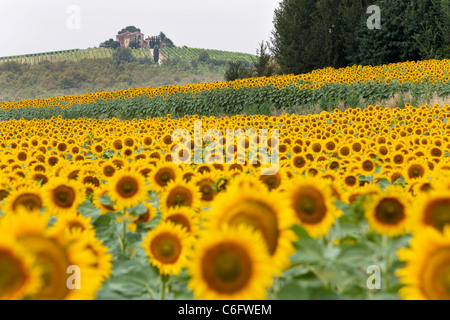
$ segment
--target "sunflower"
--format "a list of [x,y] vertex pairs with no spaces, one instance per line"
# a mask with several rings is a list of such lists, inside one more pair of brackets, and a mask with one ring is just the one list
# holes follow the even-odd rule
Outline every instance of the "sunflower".
[[87,218],[77,213],[69,213],[64,215],[59,216],[57,221],[53,227],[55,233],[62,235],[66,232],[70,234],[78,231],[83,232],[89,230],[93,230],[94,228],[90,223],[91,218]]
[[2,237],[0,237],[0,300],[13,300],[22,299],[28,296],[35,294],[41,286],[40,269],[35,266],[35,257],[26,250],[12,237],[7,234],[9,233],[2,233]]
[[[35,264],[41,271],[41,286],[35,294],[28,297],[32,299],[57,300],[62,299],[94,299],[96,290],[99,288],[98,277],[91,265],[95,263],[95,258],[90,251],[86,250],[84,243],[85,239],[81,238],[76,241],[68,241],[68,237],[62,236],[58,233],[54,233],[52,228],[47,228],[49,215],[43,214],[34,214],[23,211],[16,214],[6,217],[0,226],[0,234],[7,232],[17,239],[20,245],[27,249],[35,258]],[[71,290],[67,285],[68,276],[67,271],[70,266],[78,266],[82,272],[80,279],[81,289]]]
[[146,212],[140,215],[128,225],[129,230],[133,232],[137,231],[138,224],[142,223],[146,223],[148,222],[157,216],[155,209],[151,204],[147,203],[145,204],[146,210]]
[[186,229],[186,230],[190,235],[195,236],[199,233],[199,225],[200,223],[198,215],[193,209],[186,207],[175,207],[163,212],[162,215],[162,221],[169,221],[173,223],[181,226]]
[[[89,266],[91,286],[95,293],[100,288],[102,282],[112,274],[112,267],[113,255],[108,252],[109,248],[103,244],[100,240],[96,238],[96,232],[94,228],[88,227],[83,230],[77,227],[72,227],[70,232],[60,233],[60,237],[64,236],[67,243],[80,243],[83,247],[84,251],[91,253],[94,258],[91,262]],[[59,226],[59,220],[54,226],[54,230],[52,231],[62,230],[63,227]],[[65,220],[62,224],[64,225]]]
[[58,214],[75,213],[79,205],[83,202],[84,198],[83,186],[78,182],[72,180],[68,181],[64,178],[55,178],[45,186],[45,191],[44,204],[47,210],[53,214]]
[[215,195],[216,197],[217,192],[214,187],[215,183],[216,183],[217,179],[216,175],[212,172],[206,172],[197,175],[193,178],[192,182],[196,185],[198,190],[201,194],[201,199],[203,204],[207,205],[211,203],[214,199]]
[[108,192],[111,199],[116,205],[119,210],[132,207],[137,205],[146,199],[147,194],[147,190],[144,178],[139,173],[132,171],[121,170],[116,173],[111,179],[108,184]]
[[101,165],[101,171],[104,177],[110,178],[114,175],[117,170],[116,166],[111,162],[106,162]]
[[333,198],[331,194],[331,190],[327,183],[321,179],[311,177],[305,178],[302,177],[292,180],[286,191],[290,208],[295,212],[296,222],[304,228],[312,238],[316,238],[320,236],[326,236],[331,227],[335,222],[335,218],[341,214],[332,203]]
[[164,162],[159,164],[154,168],[150,174],[150,178],[148,180],[150,183],[150,188],[155,191],[160,192],[164,190],[167,186],[169,182],[173,181],[180,177],[181,177],[181,172],[178,166],[172,163],[166,163]]
[[394,185],[386,188],[383,193],[376,195],[368,205],[367,203],[366,217],[369,223],[369,228],[376,231],[381,234],[385,234],[390,237],[398,236],[407,233],[409,226],[409,210],[410,202],[409,195],[404,191],[403,187]]
[[404,166],[404,177],[407,179],[411,180],[419,178],[421,178],[427,175],[428,171],[428,165],[425,161],[417,160],[413,160],[409,162]]
[[266,288],[270,286],[272,277],[271,259],[267,252],[266,244],[260,233],[248,226],[242,224],[236,227],[222,226],[220,232],[216,231],[205,232],[197,244],[189,270],[191,278],[188,284],[197,299],[253,300],[266,298]]
[[96,208],[100,208],[100,214],[105,214],[109,212],[114,212],[118,210],[116,205],[106,205],[101,202],[99,198],[103,196],[108,194],[108,186],[106,185],[101,185],[99,188],[95,189],[93,199],[93,204]]
[[24,186],[11,191],[5,199],[4,197],[4,202],[2,205],[2,211],[6,214],[11,213],[15,213],[22,208],[30,212],[38,213],[43,206],[43,198],[42,191],[32,187]]
[[400,277],[400,282],[406,286],[399,290],[399,294],[405,299],[410,300],[450,300],[450,227],[446,226],[442,233],[430,227],[423,228],[419,233],[414,235],[410,243],[410,249],[406,248],[397,251],[400,260],[406,262],[406,265],[401,269],[397,271],[396,275]]
[[269,253],[272,259],[272,263],[277,274],[290,265],[289,256],[295,251],[292,242],[296,239],[295,235],[290,228],[294,222],[294,213],[289,207],[283,194],[275,191],[270,192],[264,187],[254,188],[248,184],[238,184],[234,183],[229,186],[225,192],[218,194],[213,203],[211,208],[206,214],[205,228],[212,230],[219,230],[222,225],[238,226],[242,224],[250,226],[261,232]]
[[280,186],[288,180],[287,174],[286,173],[286,169],[282,168],[273,173],[269,171],[264,174],[265,175],[260,175],[259,179],[260,179],[262,183],[266,185],[270,192],[271,191],[280,188]]
[[171,274],[178,275],[184,267],[187,267],[188,263],[188,257],[192,251],[193,240],[182,226],[169,222],[162,222],[155,228],[147,232],[147,236],[144,240],[142,246],[145,250],[149,259],[150,263],[158,268],[161,274]]
[[414,221],[412,221],[412,227],[416,230],[428,226],[433,227],[442,232],[446,226],[450,226],[450,190],[439,190],[421,194],[415,203],[412,215],[414,217]]
[[185,182],[184,180],[178,179],[178,180],[170,182],[167,186],[161,197],[160,203],[160,207],[162,211],[166,211],[170,208],[180,206],[184,206],[196,209],[200,207],[201,195],[196,186],[191,182]]

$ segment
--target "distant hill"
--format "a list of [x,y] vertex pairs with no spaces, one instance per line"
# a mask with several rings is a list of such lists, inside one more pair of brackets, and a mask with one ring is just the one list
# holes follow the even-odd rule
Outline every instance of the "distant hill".
[[147,87],[171,85],[182,85],[190,83],[224,81],[227,61],[237,60],[249,65],[253,56],[249,54],[206,49],[171,47],[173,48],[160,48],[160,66],[155,65],[150,48],[131,49],[136,61],[117,64],[112,57],[114,49],[100,48],[93,48],[82,50],[78,49],[17,56],[0,58],[0,101],[14,101],[27,99],[46,98],[57,96],[80,94],[88,92],[113,91],[139,87]]
[[[111,58],[114,51],[113,49],[103,48],[90,48],[86,49],[76,49],[50,52],[4,57],[0,57],[0,64],[13,61],[18,63],[27,64],[36,64],[43,60],[54,61],[79,61],[83,59],[92,59]],[[210,59],[220,65],[226,64],[227,61],[238,60],[245,61],[251,64],[252,55],[250,54],[209,49],[205,49],[182,47],[174,47],[170,48],[160,48],[160,59],[163,61],[167,59],[173,59],[177,58],[181,60],[188,61],[197,60],[203,52],[207,53]],[[137,49],[132,49],[135,58],[149,58],[153,59],[151,52],[148,48],[139,48]]]

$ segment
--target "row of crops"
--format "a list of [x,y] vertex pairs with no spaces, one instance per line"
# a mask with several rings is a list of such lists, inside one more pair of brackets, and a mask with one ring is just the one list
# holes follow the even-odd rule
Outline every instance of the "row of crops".
[[164,116],[169,113],[176,117],[186,115],[203,115],[236,114],[246,112],[250,108],[256,113],[268,113],[267,109],[274,108],[291,113],[297,113],[306,106],[320,103],[326,105],[327,101],[353,101],[353,107],[359,106],[359,100],[378,101],[389,98],[397,94],[409,94],[415,101],[420,97],[431,97],[435,95],[444,99],[450,95],[449,77],[450,60],[428,60],[424,61],[399,63],[380,66],[355,66],[339,69],[327,68],[300,75],[286,75],[269,77],[242,79],[226,82],[201,83],[178,86],[150,87],[108,92],[87,93],[82,95],[55,97],[48,99],[25,100],[16,102],[0,102],[0,119],[41,119],[61,116],[65,118],[77,118],[81,116],[95,118],[116,117],[122,119],[127,119]]
[[[304,116],[288,115],[273,117],[259,115],[201,119],[197,116],[155,118],[129,121],[84,119],[14,120],[1,122],[0,177],[0,299],[400,299],[449,299],[450,223],[450,127],[446,120],[450,114],[450,104],[387,109],[376,106]],[[228,136],[228,128],[242,131],[268,129],[268,134]],[[172,139],[172,133],[176,128],[184,130],[185,140]],[[274,153],[278,156],[276,162],[268,162]],[[234,162],[223,161],[229,153]],[[184,162],[174,163],[179,156]]]
[[245,61],[249,63],[252,63],[254,56],[250,54],[239,53],[235,52],[231,52],[218,50],[205,49],[182,47],[165,47],[160,49],[161,53],[165,59],[175,58],[186,61],[197,60],[202,53],[204,52],[208,53],[209,59],[213,60],[222,61]]
[[[83,50],[77,49],[69,50],[25,55],[6,57],[0,57],[0,64],[10,62],[14,62],[26,64],[36,64],[42,61],[48,60],[53,62],[58,61],[79,61],[83,59],[94,59],[111,58],[114,51],[113,49],[101,48],[91,48]],[[161,48],[161,59],[172,58],[176,58],[187,61],[196,60],[202,52],[207,52],[211,59],[223,61],[229,61],[238,60],[251,62],[252,55],[248,54],[215,50],[201,49],[182,47],[175,47],[171,48]],[[138,59],[141,58],[153,58],[148,48],[132,49],[133,56]]]
[[0,63],[14,62],[28,64],[36,64],[40,62],[45,60],[53,62],[60,61],[78,61],[82,59],[93,59],[110,58],[112,55],[112,51],[108,49],[102,48],[90,48],[83,50],[77,49],[61,51],[46,53],[33,54],[18,56],[8,57],[4,57],[0,58]]

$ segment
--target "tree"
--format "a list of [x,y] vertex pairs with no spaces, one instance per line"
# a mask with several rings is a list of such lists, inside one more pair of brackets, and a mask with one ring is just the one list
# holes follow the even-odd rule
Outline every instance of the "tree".
[[[414,38],[418,45],[421,59],[446,58],[450,57],[449,53],[450,45],[450,0],[418,0],[417,10],[408,12],[408,19],[417,19],[414,21],[419,21],[419,27],[414,36]],[[444,53],[447,47],[447,54]]]
[[315,0],[284,0],[280,3],[280,7],[275,10],[274,15],[274,29],[272,33],[271,41],[272,45],[271,49],[274,56],[281,68],[281,72],[300,74],[311,70],[315,67],[311,62],[310,57],[306,56],[305,47],[314,40],[310,34],[309,29],[312,23],[311,14],[315,9]]
[[157,63],[159,62],[159,46],[155,46],[153,50],[153,52],[154,62]]
[[237,79],[241,79],[250,77],[250,72],[249,70],[242,61],[229,61],[227,67],[224,77],[226,82],[227,81],[232,81]]
[[166,37],[164,42],[166,45],[166,46],[170,48],[175,47],[175,46],[172,40],[171,39]]
[[166,35],[161,31],[159,35],[159,36],[161,40],[161,42],[165,42],[166,38]]
[[112,57],[114,61],[118,64],[120,64],[124,62],[132,62],[135,60],[133,56],[132,51],[130,48],[117,48],[113,54]]
[[207,51],[203,51],[199,54],[198,61],[201,62],[209,62],[207,61],[211,58],[210,57]]
[[119,47],[120,47],[120,42],[116,41],[114,41],[111,37],[110,39],[100,44],[100,47],[115,49]]
[[271,39],[271,50],[283,73],[293,73],[297,74],[309,72],[314,69],[329,67],[343,67],[348,65],[348,52],[354,51],[356,46],[354,40],[355,27],[364,15],[368,1],[364,0],[357,1],[351,0],[343,0],[339,1],[329,0],[283,0],[274,13],[274,26]]
[[272,76],[275,68],[272,62],[272,56],[267,52],[268,48],[268,43],[263,41],[260,43],[260,47],[257,50],[257,54],[256,58],[253,58],[252,68],[253,70],[253,75],[257,77],[265,77]]
[[117,33],[120,34],[127,32],[132,32],[130,33],[137,32],[141,32],[141,29],[137,28],[134,26],[126,26],[128,27],[124,28]]

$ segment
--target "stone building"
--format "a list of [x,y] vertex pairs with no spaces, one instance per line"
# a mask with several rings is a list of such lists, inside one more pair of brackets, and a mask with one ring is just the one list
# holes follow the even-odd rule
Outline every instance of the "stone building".
[[145,42],[144,41],[144,34],[139,32],[127,32],[120,34],[116,35],[116,41],[118,41],[119,42],[121,47],[124,48],[128,48],[131,41],[134,40],[137,42],[139,47],[143,47]]
[[120,46],[123,48],[128,48],[131,41],[135,40],[138,44],[138,47],[149,47],[153,48],[156,44],[160,47],[166,47],[166,43],[162,42],[160,37],[158,36],[146,37],[148,38],[144,39],[144,34],[139,32],[126,32],[121,34],[116,35],[116,41],[120,42]]

